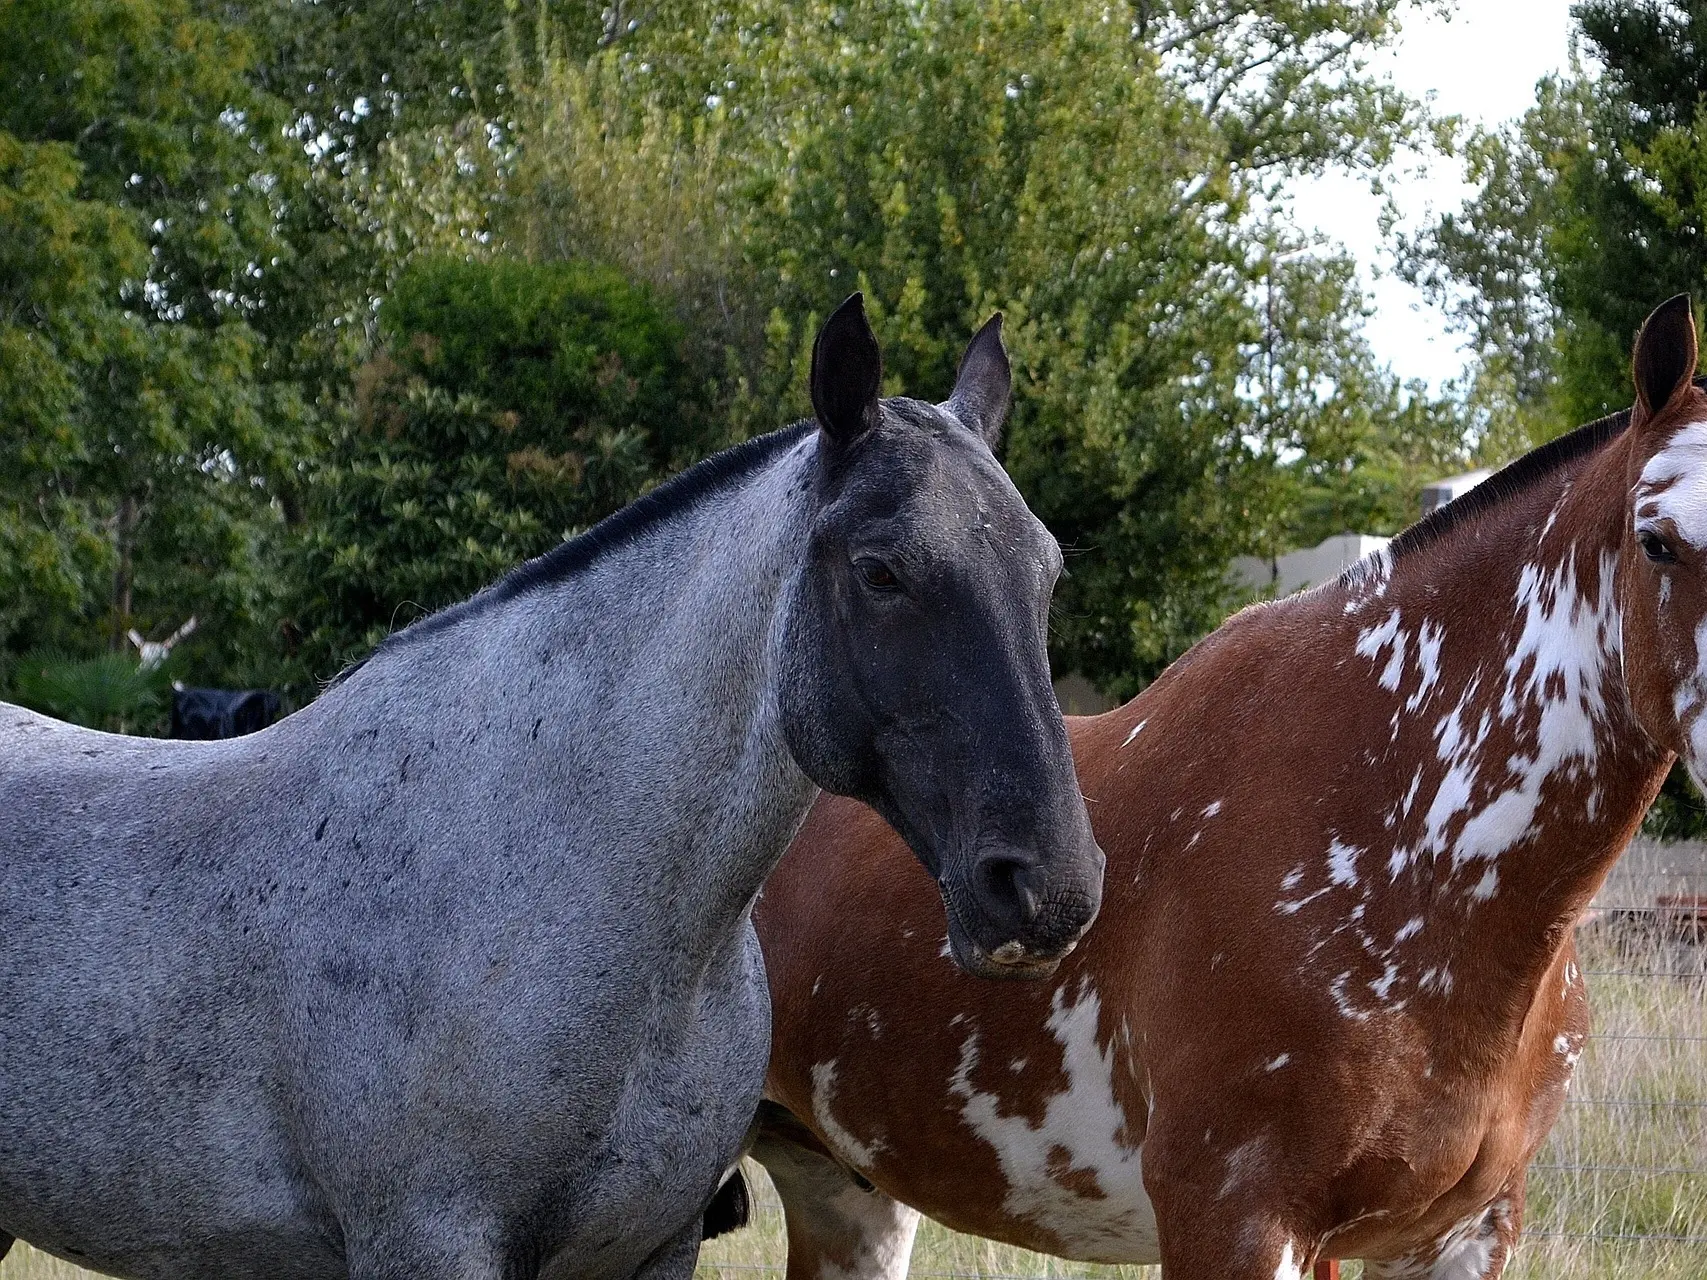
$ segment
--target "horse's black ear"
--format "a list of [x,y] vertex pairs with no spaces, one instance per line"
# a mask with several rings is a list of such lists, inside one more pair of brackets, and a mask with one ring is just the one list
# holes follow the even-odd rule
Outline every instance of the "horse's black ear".
[[810,377],[811,398],[816,417],[824,433],[837,444],[846,445],[876,425],[883,367],[879,346],[865,314],[862,294],[857,292],[846,299],[824,323],[815,340]]
[[1689,386],[1697,367],[1698,347],[1690,297],[1686,293],[1677,295],[1663,303],[1647,317],[1636,339],[1633,369],[1638,404],[1646,418],[1662,410],[1679,391]]
[[996,445],[1007,413],[1011,390],[1011,369],[1001,334],[1003,318],[999,312],[990,318],[970,342],[961,360],[954,389],[944,407],[968,427],[981,435],[993,450]]

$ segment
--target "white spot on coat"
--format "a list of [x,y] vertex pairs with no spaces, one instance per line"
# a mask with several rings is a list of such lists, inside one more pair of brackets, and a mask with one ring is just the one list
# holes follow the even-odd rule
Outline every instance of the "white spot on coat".
[[1377,660],[1384,649],[1391,647],[1393,652],[1377,679],[1381,687],[1394,692],[1398,689],[1403,670],[1408,634],[1400,629],[1400,610],[1393,607],[1384,623],[1361,630],[1354,649],[1359,655]]
[[870,1168],[874,1164],[877,1153],[886,1148],[880,1141],[861,1142],[836,1119],[831,1110],[834,1099],[837,1063],[833,1060],[813,1065],[811,1072],[813,1091],[811,1100],[814,1119],[838,1157],[857,1168]]
[[1344,843],[1336,837],[1331,843],[1328,852],[1328,876],[1331,883],[1349,887],[1357,884],[1356,860],[1362,850]]
[[[1099,997],[1087,981],[1079,984],[1077,996],[1069,1002],[1065,987],[1055,991],[1047,1027],[1061,1047],[1066,1088],[1046,1100],[1042,1122],[1035,1126],[1024,1114],[1014,1114],[997,1093],[981,1092],[970,1080],[981,1055],[978,1035],[968,1037],[948,1089],[959,1100],[965,1124],[995,1151],[1006,1185],[1004,1211],[1044,1226],[1072,1256],[1091,1261],[1145,1264],[1160,1261],[1154,1212],[1142,1184],[1141,1147],[1129,1143],[1126,1116],[1114,1093],[1115,1049],[1098,1045]],[[1089,1171],[1105,1198],[1085,1197],[1060,1180],[1057,1173]]]
[[1696,422],[1683,425],[1671,436],[1665,447],[1653,454],[1646,463],[1636,489],[1638,527],[1656,520],[1669,520],[1679,536],[1696,548],[1707,546],[1707,423]]

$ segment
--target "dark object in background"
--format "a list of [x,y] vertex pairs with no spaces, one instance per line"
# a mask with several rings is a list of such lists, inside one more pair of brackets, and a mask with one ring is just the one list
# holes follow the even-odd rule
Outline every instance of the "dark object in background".
[[740,1168],[736,1167],[711,1200],[702,1217],[701,1241],[714,1239],[724,1234],[748,1226],[750,1219],[750,1194],[747,1182]]
[[179,739],[211,740],[231,738],[255,732],[268,726],[277,716],[280,704],[277,694],[262,690],[227,690],[208,688],[183,687],[174,689],[171,719],[171,737]]

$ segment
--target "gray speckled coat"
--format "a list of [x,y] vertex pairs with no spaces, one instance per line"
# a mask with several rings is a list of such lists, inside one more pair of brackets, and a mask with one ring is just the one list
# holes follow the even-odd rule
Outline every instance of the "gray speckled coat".
[[[1094,914],[1100,870],[1049,691],[1039,626],[1058,555],[974,432],[947,407],[876,401],[876,370],[861,368],[863,315],[844,314],[813,385],[822,428],[796,427],[723,456],[468,603],[401,633],[312,705],[254,737],[205,744],[127,739],[76,729],[0,703],[0,1230],[114,1275],[180,1280],[685,1275],[694,1263],[700,1211],[734,1156],[757,1103],[768,1045],[768,1009],[750,902],[823,781],[868,796],[908,823],[955,906],[965,955],[1059,953]],[[889,766],[911,748],[940,763],[912,783]]]

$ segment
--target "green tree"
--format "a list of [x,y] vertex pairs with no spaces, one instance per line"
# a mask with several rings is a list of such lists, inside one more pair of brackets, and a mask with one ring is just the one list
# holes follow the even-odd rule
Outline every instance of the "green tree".
[[1461,404],[1449,396],[1434,398],[1420,384],[1405,385],[1378,363],[1362,334],[1363,305],[1357,289],[1355,264],[1342,256],[1320,255],[1308,261],[1301,254],[1273,265],[1280,282],[1268,317],[1259,404],[1275,472],[1268,518],[1259,526],[1258,551],[1269,556],[1346,532],[1395,534],[1418,518],[1418,496],[1424,482],[1469,466],[1474,441]]
[[277,275],[294,250],[279,233],[295,170],[278,105],[255,92],[245,77],[247,47],[240,35],[196,16],[187,0],[18,0],[0,8],[0,443],[0,649],[125,647],[124,635],[200,616],[203,671],[214,676],[252,669],[265,623],[262,559],[272,526],[271,492],[289,473],[305,413],[298,389],[268,347]]
[[1523,425],[1508,446],[1513,450],[1630,403],[1628,363],[1631,344],[1643,318],[1665,295],[1685,289],[1699,290],[1707,273],[1707,210],[1700,178],[1707,139],[1701,105],[1707,81],[1697,53],[1707,35],[1707,5],[1696,0],[1587,0],[1572,7],[1586,51],[1599,66],[1541,82],[1535,106],[1514,127],[1471,135],[1464,150],[1478,194],[1414,246],[1410,271],[1453,308],[1474,341],[1488,395],[1487,412],[1515,414]]
[[[1476,345],[1479,426],[1506,457],[1581,422],[1630,404],[1629,353],[1640,322],[1658,301],[1682,289],[1701,296],[1707,275],[1707,70],[1699,54],[1707,40],[1707,4],[1697,0],[1587,0],[1572,7],[1584,45],[1597,67],[1541,82],[1535,105],[1515,127],[1472,136],[1465,151],[1478,193],[1414,247],[1411,272],[1453,305]],[[1675,769],[1648,821],[1653,834],[1698,836],[1707,830],[1707,812],[1683,771]]]
[[580,265],[421,259],[403,273],[380,313],[385,344],[360,375],[358,409],[312,474],[296,550],[298,596],[290,614],[303,681],[326,677],[416,616],[467,597],[523,559],[538,555],[632,499],[671,471],[714,449],[722,441],[682,348],[681,330],[646,294],[613,270]]
[[[1264,351],[1255,293],[1264,255],[1251,230],[1254,210],[1290,177],[1331,164],[1380,164],[1416,121],[1403,101],[1361,71],[1361,54],[1392,35],[1398,3],[1105,5],[959,0],[925,6],[890,0],[859,5],[706,1],[659,9],[626,39],[587,58],[541,31],[516,69],[515,171],[501,234],[537,259],[591,255],[619,263],[673,300],[725,353],[720,390],[740,431],[804,411],[805,360],[815,323],[849,290],[865,289],[895,390],[943,395],[965,337],[992,309],[1004,309],[1019,376],[1006,460],[1028,498],[1072,552],[1057,618],[1056,658],[1118,693],[1132,690],[1222,616],[1226,559],[1252,545],[1259,514],[1273,507],[1274,441],[1299,431],[1262,414],[1253,384]],[[1326,294],[1299,299],[1290,316],[1315,306]]]

